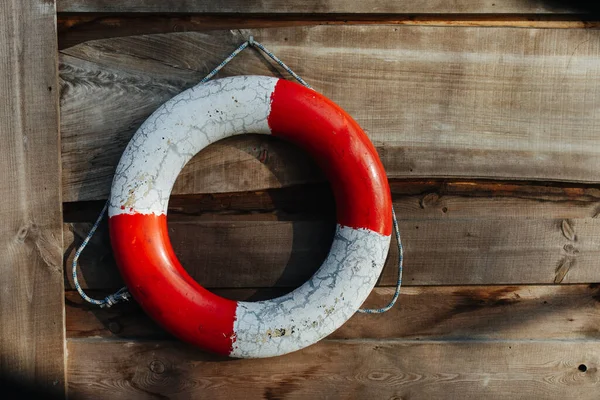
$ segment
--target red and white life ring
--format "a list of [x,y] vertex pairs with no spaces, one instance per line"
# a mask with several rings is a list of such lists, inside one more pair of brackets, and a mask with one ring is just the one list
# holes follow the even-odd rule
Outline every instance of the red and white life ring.
[[[164,104],[143,123],[128,145],[118,165],[112,185],[109,209],[110,236],[116,260],[129,291],[148,314],[166,329],[182,340],[219,354],[247,358],[276,356],[301,349],[318,341],[338,328],[356,312],[373,288],[382,270],[390,244],[391,230],[391,197],[385,172],[374,147],[359,125],[337,105],[319,93],[289,81],[263,76],[243,76],[216,80],[188,89]],[[297,144],[313,156],[330,181],[336,201],[337,227],[331,250],[323,264],[310,280],[289,294],[270,300],[254,302],[239,302],[220,297],[206,290],[187,274],[174,253],[168,236],[166,213],[171,190],[180,171],[193,156],[208,145],[226,137],[247,133],[271,134]]]

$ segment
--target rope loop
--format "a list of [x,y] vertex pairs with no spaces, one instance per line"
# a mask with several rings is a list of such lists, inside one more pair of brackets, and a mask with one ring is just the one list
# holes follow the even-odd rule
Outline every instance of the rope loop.
[[106,213],[109,203],[107,200],[99,216],[80,246],[75,253],[72,263],[72,276],[75,287],[81,297],[86,301],[91,304],[97,305],[103,308],[108,308],[117,303],[120,302],[129,300],[131,296],[126,287],[121,288],[115,293],[107,296],[101,300],[94,299],[88,296],[83,290],[79,282],[77,271],[78,261],[81,254],[95,233],[103,218]]
[[403,265],[404,251],[400,236],[398,224],[394,208],[392,207],[392,220],[396,239],[398,248],[398,262],[397,264],[398,272],[395,290],[394,294],[392,298],[388,304],[384,307],[376,309],[359,309],[357,312],[359,313],[374,314],[384,313],[390,310],[394,306],[398,299],[400,294],[402,284],[403,270]]
[[[127,301],[132,297],[125,286],[115,293],[107,296],[101,300],[93,299],[86,295],[79,283],[77,276],[77,265],[79,257],[96,231],[107,210],[109,202],[106,202],[98,218],[89,233],[76,252],[72,264],[72,274],[74,283],[77,290],[81,297],[89,303],[108,308],[120,302]],[[266,48],[259,42],[255,41],[253,36],[249,36],[248,40],[243,43],[228,56],[215,68],[199,82],[205,83],[215,76],[219,71],[241,52],[249,46],[258,49],[268,56],[301,84],[310,89],[314,89],[281,60]],[[357,313],[375,314],[387,312],[394,306],[399,297],[402,283],[403,265],[404,253],[395,212],[392,206],[392,220],[398,248],[398,274],[395,291],[393,296],[389,303],[385,307],[374,309],[359,309]]]

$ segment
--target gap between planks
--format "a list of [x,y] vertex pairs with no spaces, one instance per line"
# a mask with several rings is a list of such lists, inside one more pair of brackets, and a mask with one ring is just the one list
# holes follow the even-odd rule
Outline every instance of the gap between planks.
[[[388,338],[384,339],[374,338],[340,339],[333,339],[325,338],[319,342],[343,344],[370,344],[377,345],[420,344],[426,345],[429,344],[450,345],[455,344],[476,344],[513,343],[571,343],[575,344],[580,343],[600,345],[600,339],[471,339],[467,338],[459,339],[420,339]],[[188,345],[174,338],[167,340],[162,340],[138,338],[124,339],[119,338],[87,337],[68,337],[66,342],[89,344],[100,344],[107,343],[125,345],[132,344],[141,345],[148,344],[170,346],[175,346],[182,345],[187,347]]]
[[[423,217],[472,218],[483,217],[485,213],[494,216],[506,217],[567,218],[596,218],[600,212],[600,185],[553,182],[470,180],[440,179],[391,179],[389,183],[395,207],[400,211],[399,218],[406,219],[416,214],[418,219]],[[322,218],[332,218],[335,212],[335,200],[327,182],[253,191],[242,191],[223,193],[177,193],[177,187],[169,202],[169,216],[174,220],[202,217],[206,219],[241,220],[245,219],[256,220],[296,220]],[[94,222],[106,200],[65,202],[63,206],[64,223]]]
[[126,12],[149,13],[222,13],[251,14],[269,13],[274,15],[294,13],[315,14],[341,13],[354,14],[367,13],[376,14],[405,13],[409,14],[440,13],[449,13],[453,14],[470,13],[500,14],[504,13],[527,14],[535,13],[548,14],[583,12],[595,12],[599,7],[591,2],[579,0],[564,1],[552,0],[537,0],[533,1],[513,0],[496,1],[492,0],[457,0],[450,2],[435,0],[407,1],[383,0],[311,0],[301,1],[279,0],[248,1],[242,0],[231,0],[227,2],[211,2],[195,0],[189,0],[166,4],[161,0],[126,0],[117,3],[103,0],[59,0],[57,6],[58,12],[73,12],[88,13],[92,12],[121,13]]

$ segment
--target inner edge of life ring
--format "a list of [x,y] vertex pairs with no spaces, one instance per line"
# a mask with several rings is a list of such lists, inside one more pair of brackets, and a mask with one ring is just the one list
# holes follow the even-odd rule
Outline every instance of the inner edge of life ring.
[[[339,107],[323,96],[298,84],[275,78],[258,76],[243,76],[216,80],[188,89],[164,104],[143,123],[128,145],[119,163],[112,185],[109,209],[109,227],[115,258],[129,290],[147,313],[167,330],[182,340],[219,354],[247,358],[275,356],[295,351],[315,343],[337,329],[357,311],[373,288],[383,268],[391,238],[391,197],[385,173],[375,149],[358,124]],[[331,250],[319,270],[299,288],[279,298],[256,302],[238,302],[222,298],[204,289],[182,267],[172,249],[167,229],[166,214],[172,186],[183,167],[195,154],[210,144],[227,137],[246,133],[272,134],[298,145],[310,153],[329,178],[336,199],[337,225]]]

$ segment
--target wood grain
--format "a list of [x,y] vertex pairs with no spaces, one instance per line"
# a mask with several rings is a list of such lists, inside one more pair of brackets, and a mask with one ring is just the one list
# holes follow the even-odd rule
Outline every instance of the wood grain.
[[49,395],[63,395],[65,390],[64,327],[64,312],[62,266],[62,228],[58,114],[58,88],[55,13],[54,1],[35,0],[28,2],[7,2],[0,7],[0,24],[3,33],[0,37],[0,85],[3,93],[0,99],[0,197],[3,201],[0,205],[0,352],[0,377],[4,379],[17,379],[29,388],[35,387]]
[[150,398],[188,399],[198,397],[216,399],[247,398],[282,399],[347,399],[398,398],[421,399],[482,399],[531,398],[562,399],[567,398],[596,399],[600,378],[598,370],[600,359],[597,341],[509,341],[487,342],[473,341],[427,342],[394,340],[382,341],[325,341],[298,352],[268,360],[232,360],[211,356],[180,343],[115,341],[70,339],[68,343],[69,357],[69,390],[81,399],[105,397],[113,399]]
[[[441,219],[400,219],[399,224],[405,251],[404,283],[412,285],[523,284],[574,283],[599,282],[600,276],[597,261],[600,256],[600,219],[568,219],[575,238],[564,236],[562,219],[525,219],[513,218],[463,219]],[[313,274],[327,255],[333,238],[334,221],[249,221],[239,220],[221,221],[185,220],[169,222],[169,234],[176,253],[187,271],[203,286],[217,288],[270,287],[297,287]],[[83,286],[96,289],[121,287],[122,283],[113,259],[105,225],[96,235],[81,259]],[[65,246],[68,260],[89,229],[89,224],[65,225]],[[386,286],[395,284],[397,251],[393,241],[379,284]]]
[[[348,322],[331,335],[329,339],[380,339],[395,338],[427,340],[458,340],[466,338],[473,340],[557,339],[566,340],[600,339],[600,314],[596,311],[600,305],[600,286],[593,284],[589,285],[510,286],[437,286],[403,287],[398,304],[384,315],[355,314]],[[73,338],[104,338],[141,340],[173,338],[152,321],[134,302],[108,309],[101,309],[85,304],[76,292],[70,291],[66,292],[67,336]],[[254,301],[276,297],[284,292],[278,289],[221,289],[214,292],[230,299]],[[363,307],[380,307],[386,304],[393,295],[394,288],[375,288]],[[93,295],[101,299],[109,293],[94,291]]]
[[[276,53],[317,89],[344,107],[366,130],[377,147],[389,177],[453,177],[600,182],[598,130],[600,123],[596,82],[600,82],[600,65],[595,61],[600,52],[598,31],[588,30],[410,26],[315,26],[307,27],[151,35],[93,41],[61,51],[63,167],[63,193],[65,201],[91,200],[107,197],[114,168],[126,143],[142,121],[161,103],[201,79],[250,33]],[[186,182],[179,181],[176,193],[203,193],[266,189],[317,180],[313,168],[303,168],[304,156],[269,138],[242,138],[222,143],[218,150],[206,149],[185,168]],[[249,50],[225,69],[224,75],[275,73],[272,65]]]
[[175,14],[137,14],[58,14],[58,41],[60,50],[91,40],[147,34],[196,31],[204,31],[220,29],[249,29],[315,25],[380,24],[408,25],[505,27],[572,29],[576,28],[597,29],[600,25],[595,16],[584,16],[580,14],[528,14],[524,15],[514,14],[430,14],[414,15],[398,14],[299,14],[268,15],[246,14],[195,14],[187,15]]
[[104,0],[58,0],[58,12],[132,13],[231,13],[235,14],[244,13],[270,13],[274,14],[301,13],[321,14],[328,13],[346,13],[350,14],[359,13],[382,14],[405,13],[409,14],[430,13],[539,13],[567,12],[577,10],[574,6],[577,2],[565,5],[555,1],[527,1],[509,0],[498,2],[491,0],[462,0],[447,2],[439,0],[412,1],[396,1],[390,0],[380,1],[372,0],[362,1],[354,0],[350,1],[334,0],[319,1],[315,0],[306,1],[264,0],[259,2],[238,0],[225,2],[211,2],[195,0],[189,0],[166,4],[158,0],[130,0],[117,3]]

